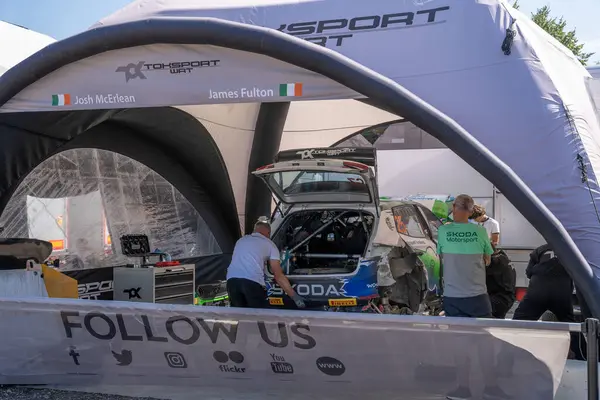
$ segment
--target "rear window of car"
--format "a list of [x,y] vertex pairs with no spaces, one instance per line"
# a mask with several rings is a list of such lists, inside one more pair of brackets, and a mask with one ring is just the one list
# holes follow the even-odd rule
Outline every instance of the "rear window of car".
[[313,172],[309,171],[288,171],[278,173],[273,177],[282,190],[284,194],[318,193],[331,192],[368,193],[368,188],[361,175],[349,173],[325,172],[317,171]]

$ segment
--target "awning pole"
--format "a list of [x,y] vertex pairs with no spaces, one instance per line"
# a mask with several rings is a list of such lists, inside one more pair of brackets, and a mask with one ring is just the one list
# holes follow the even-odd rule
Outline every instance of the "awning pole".
[[587,346],[587,360],[588,400],[599,400],[598,373],[598,341],[600,320],[596,319],[586,319],[582,327],[584,332],[586,332]]

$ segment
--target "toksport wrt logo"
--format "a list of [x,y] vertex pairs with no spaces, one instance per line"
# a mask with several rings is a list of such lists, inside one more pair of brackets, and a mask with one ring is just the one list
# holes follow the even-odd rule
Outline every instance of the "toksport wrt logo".
[[[82,283],[78,285],[78,295],[80,299],[85,299],[98,300],[103,294],[107,293],[111,293],[113,290],[113,280],[106,280],[104,281],[100,281],[88,283]],[[111,296],[112,299],[112,293]]]
[[142,79],[147,79],[145,75],[143,74],[141,70],[144,66],[145,61],[141,61],[136,63],[130,63],[127,65],[118,67],[115,72],[121,72],[125,74],[126,84],[129,80],[137,78]]
[[298,151],[296,154],[300,155],[302,160],[306,159],[310,159],[314,158],[312,154],[314,150],[307,149],[307,150]]
[[203,68],[218,67],[221,60],[214,59],[212,60],[191,60],[181,61],[155,62],[148,63],[144,61],[133,62],[117,67],[115,72],[124,74],[126,84],[133,79],[147,80],[147,72],[164,71],[170,74],[187,74],[191,73],[195,70]]
[[314,159],[315,157],[319,158],[319,156],[332,157],[339,156],[344,154],[353,153],[356,151],[356,148],[342,148],[338,149],[304,149],[295,153],[300,156],[302,160],[307,159]]
[[394,30],[435,25],[446,22],[444,18],[448,13],[450,6],[442,6],[437,8],[427,9],[421,9],[415,12],[402,10],[387,14],[365,15],[356,15],[349,18],[339,18],[316,21],[305,21],[279,25],[278,30],[320,45],[330,47],[341,47],[356,34],[390,30]]

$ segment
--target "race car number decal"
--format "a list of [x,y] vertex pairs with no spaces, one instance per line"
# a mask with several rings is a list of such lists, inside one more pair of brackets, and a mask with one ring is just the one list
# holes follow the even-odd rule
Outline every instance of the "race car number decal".
[[356,306],[357,304],[357,300],[353,298],[351,299],[329,299],[328,302],[329,306]]
[[272,305],[284,305],[284,303],[283,298],[269,297],[269,304]]

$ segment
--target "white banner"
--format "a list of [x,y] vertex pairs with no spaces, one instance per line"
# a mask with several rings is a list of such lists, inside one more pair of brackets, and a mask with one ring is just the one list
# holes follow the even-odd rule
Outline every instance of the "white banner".
[[0,384],[10,384],[147,385],[195,386],[232,396],[251,392],[306,399],[310,394],[333,399],[366,398],[416,398],[440,396],[456,388],[460,368],[468,372],[473,395],[483,392],[484,380],[496,384],[515,398],[548,399],[557,388],[564,366],[569,345],[569,334],[561,323],[551,330],[530,329],[532,325],[509,321],[481,321],[444,318],[269,310],[253,310],[184,306],[158,306],[150,304],[52,299],[0,301]]

